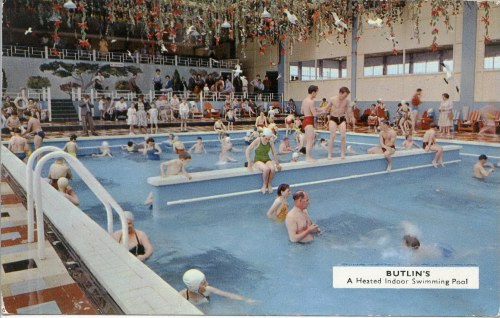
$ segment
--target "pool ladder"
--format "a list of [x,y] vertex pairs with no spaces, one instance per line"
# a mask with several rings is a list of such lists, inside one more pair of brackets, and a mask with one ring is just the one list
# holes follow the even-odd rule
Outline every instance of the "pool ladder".
[[[50,159],[57,158],[63,158],[70,166],[81,178],[96,196],[104,204],[107,214],[107,231],[111,236],[113,233],[113,219],[112,208],[116,211],[119,216],[122,227],[123,246],[128,247],[128,225],[122,208],[82,163],[75,157],[54,146],[46,146],[38,149],[33,152],[27,162],[26,169],[28,216],[27,214],[28,224],[28,242],[34,242],[34,208],[36,207],[37,241],[38,253],[39,259],[45,259],[44,232],[41,183],[41,171],[43,167]],[[48,153],[41,158],[33,169],[37,159],[43,153]]]

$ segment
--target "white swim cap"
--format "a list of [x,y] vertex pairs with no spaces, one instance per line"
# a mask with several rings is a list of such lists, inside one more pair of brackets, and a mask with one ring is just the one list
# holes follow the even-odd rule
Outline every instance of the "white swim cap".
[[264,128],[262,134],[265,137],[272,137],[273,135],[272,130],[268,128]]
[[127,220],[131,220],[134,221],[134,214],[133,216],[132,212],[128,211],[124,211],[124,215]]
[[201,284],[205,279],[205,275],[200,271],[196,269],[191,269],[187,271],[184,274],[182,279],[188,290],[195,292],[198,292],[199,288]]
[[225,138],[225,142],[230,142],[231,138],[228,136],[226,137]]
[[299,157],[299,153],[297,152],[293,152],[292,157],[294,159],[298,158]]
[[109,145],[110,144],[106,141],[103,141],[102,144],[102,146],[108,147]]
[[404,100],[402,100],[400,101],[401,105],[405,105],[406,101]]
[[62,177],[58,179],[57,182],[58,189],[61,190],[61,188],[66,188],[68,185],[68,179],[66,177]]

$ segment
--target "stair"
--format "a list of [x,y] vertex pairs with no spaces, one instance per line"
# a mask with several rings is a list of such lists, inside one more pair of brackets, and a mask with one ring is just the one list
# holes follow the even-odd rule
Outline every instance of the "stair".
[[71,99],[51,99],[52,115],[52,122],[78,121],[78,114],[75,108]]

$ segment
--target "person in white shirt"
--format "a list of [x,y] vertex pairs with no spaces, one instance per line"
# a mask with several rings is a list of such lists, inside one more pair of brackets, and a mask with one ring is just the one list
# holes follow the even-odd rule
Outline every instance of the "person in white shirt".
[[127,117],[128,106],[126,102],[124,97],[121,97],[119,101],[116,101],[114,106],[115,112],[115,120],[118,120],[118,116],[123,116]]

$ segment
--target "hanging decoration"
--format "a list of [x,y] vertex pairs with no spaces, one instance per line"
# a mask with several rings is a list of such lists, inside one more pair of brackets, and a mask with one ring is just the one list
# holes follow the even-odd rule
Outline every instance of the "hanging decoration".
[[[420,40],[420,20],[429,17],[422,17],[422,5],[431,6],[430,26],[432,35],[431,49],[438,50],[437,40],[440,33],[438,22],[443,21],[447,29],[451,29],[450,17],[458,13],[462,2],[454,0],[415,0],[411,1],[393,0],[376,1],[372,0],[337,0],[333,1],[311,0],[158,0],[117,0],[95,1],[73,0],[77,7],[73,16],[74,21],[80,32],[79,45],[85,48],[90,45],[86,35],[90,28],[105,20],[106,30],[115,35],[126,32],[126,37],[141,37],[159,48],[169,48],[175,51],[178,45],[204,48],[210,50],[224,42],[231,41],[243,51],[247,48],[248,41],[257,42],[259,51],[264,54],[267,47],[281,44],[280,53],[293,52],[293,46],[300,42],[312,41],[316,43],[326,40],[333,45],[332,37],[338,44],[347,44],[355,22],[357,32],[353,36],[356,41],[362,40],[363,28],[368,20],[373,22],[367,26],[380,28],[384,37],[392,42],[394,54],[398,52],[397,36],[394,25],[408,19],[413,25],[413,38]],[[23,6],[37,14],[42,23],[54,23],[54,31],[53,38],[57,36],[61,18],[47,22],[54,14],[59,16],[67,10],[63,6],[66,0],[53,0],[50,10],[38,0],[10,0],[8,4],[18,8]],[[490,3],[483,1],[478,5],[485,11],[482,20],[486,30],[485,41],[489,40],[488,28]],[[374,27],[373,21],[379,21]]]
[[481,1],[479,5],[479,9],[483,9],[484,10],[484,14],[481,18],[481,22],[483,23],[485,27],[484,44],[487,44],[491,42],[491,40],[489,36],[489,23],[490,25],[489,19],[490,7],[490,3],[487,1]]

